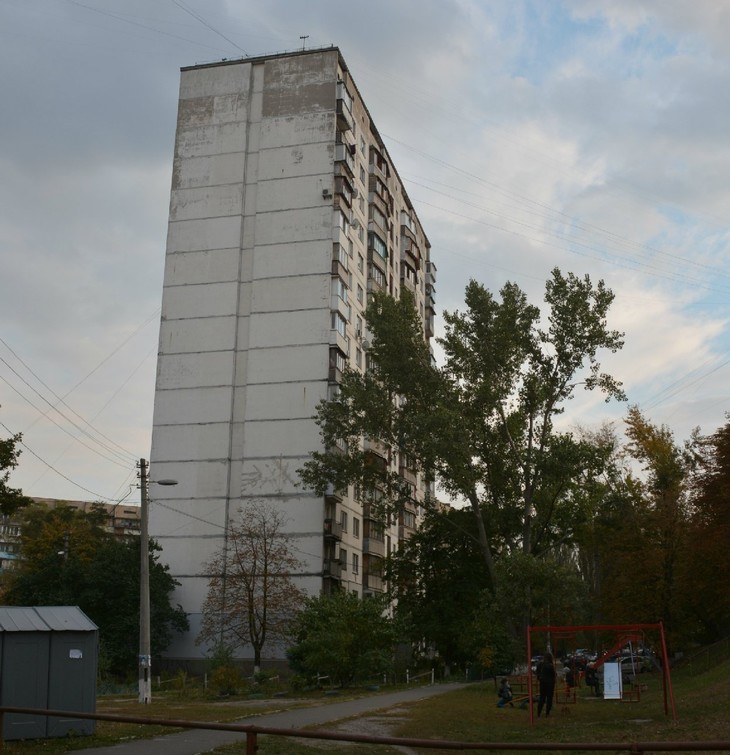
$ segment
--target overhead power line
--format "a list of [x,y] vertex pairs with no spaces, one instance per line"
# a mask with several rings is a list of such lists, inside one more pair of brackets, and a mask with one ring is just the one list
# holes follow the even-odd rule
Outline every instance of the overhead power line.
[[[32,449],[22,440],[20,442],[23,447],[42,463],[58,475],[76,487],[94,496],[99,500],[103,502],[108,502],[108,498],[101,494],[95,492],[76,482],[47,462]],[[0,422],[0,425],[12,436],[16,434],[11,430],[4,423]]]
[[248,57],[248,53],[235,42],[226,36],[207,22],[203,17],[188,7],[180,0],[172,0],[173,3],[182,10],[190,15],[211,31],[218,35],[227,42],[232,45],[246,56]]

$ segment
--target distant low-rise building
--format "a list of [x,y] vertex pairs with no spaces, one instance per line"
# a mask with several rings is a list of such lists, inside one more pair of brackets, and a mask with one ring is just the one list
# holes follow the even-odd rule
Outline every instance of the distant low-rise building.
[[[119,539],[139,536],[140,522],[140,507],[129,504],[112,504],[99,502],[79,501],[72,501],[48,498],[32,497],[33,502],[51,509],[61,506],[68,506],[79,511],[90,512],[95,508],[102,508],[107,514],[105,529]],[[0,517],[0,571],[12,568],[19,558],[20,540],[22,529],[22,517],[17,515]]]

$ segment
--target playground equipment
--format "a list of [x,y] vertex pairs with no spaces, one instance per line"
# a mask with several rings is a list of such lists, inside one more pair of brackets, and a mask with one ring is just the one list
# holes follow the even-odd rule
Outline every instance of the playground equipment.
[[[602,652],[593,665],[595,671],[627,646],[632,648],[634,643],[643,641],[646,631],[659,633],[659,642],[665,715],[671,713],[673,720],[677,718],[664,632],[662,623],[653,624],[604,625],[562,626],[544,626],[528,627],[527,638],[527,668],[530,669],[530,660],[533,656],[532,639],[534,634],[545,634],[557,640],[568,637],[574,637],[577,632],[588,631],[613,632],[616,638],[615,644]],[[565,706],[576,702],[575,686],[571,689],[566,686],[556,688],[555,704]],[[622,694],[621,699],[627,701],[639,701],[640,685],[632,685],[625,698]],[[527,696],[529,703],[534,700],[533,688],[534,684],[533,673],[527,673]],[[534,724],[533,706],[529,704],[530,720]]]

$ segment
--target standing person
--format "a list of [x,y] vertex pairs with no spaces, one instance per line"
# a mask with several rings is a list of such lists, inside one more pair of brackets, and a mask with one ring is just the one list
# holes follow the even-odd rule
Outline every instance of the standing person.
[[556,671],[552,654],[546,653],[537,670],[539,686],[539,696],[537,712],[537,716],[540,717],[544,706],[546,716],[549,716],[552,707],[556,678]]

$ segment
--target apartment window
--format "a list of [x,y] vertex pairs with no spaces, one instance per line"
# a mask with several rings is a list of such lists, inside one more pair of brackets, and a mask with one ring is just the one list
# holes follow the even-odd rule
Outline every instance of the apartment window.
[[352,559],[352,572],[356,575],[359,571],[359,555],[357,554],[353,554]]
[[360,150],[362,155],[365,156],[366,154],[366,144],[365,140],[361,135],[360,140]]
[[363,255],[359,254],[358,255],[358,271],[363,272],[364,270],[364,259]]
[[338,262],[347,270],[349,267],[349,260],[347,251],[340,243],[336,243],[332,246],[334,247],[333,255],[334,259]]
[[340,549],[340,554],[339,561],[342,567],[346,569],[348,561],[348,555],[346,550],[341,548]]
[[360,180],[363,185],[367,185],[366,174],[365,170],[363,166],[360,166]]
[[357,301],[361,304],[363,304],[364,291],[363,291],[362,287],[358,285],[357,288]]
[[368,270],[368,275],[377,285],[381,287],[385,287],[386,283],[385,275],[377,266],[373,265],[369,265]]
[[343,511],[341,512],[340,521],[343,532],[347,532],[348,530],[348,516],[347,512]]
[[416,518],[414,513],[409,511],[403,511],[403,524],[407,527],[414,529],[416,526]]
[[375,541],[384,542],[385,537],[384,526],[373,521],[365,521],[365,537]]
[[337,85],[337,98],[342,99],[348,110],[351,111],[352,109],[353,101],[352,97],[349,93],[344,82],[340,80]]
[[339,348],[330,349],[330,368],[340,372],[344,371],[347,365],[347,360],[346,355],[341,352]]
[[355,360],[356,365],[358,369],[362,369],[362,353],[360,349],[356,349]]
[[356,336],[361,339],[363,332],[363,322],[362,318],[358,315],[356,318],[356,327],[355,325],[356,332]]
[[380,256],[384,259],[387,259],[388,255],[386,243],[375,233],[371,233],[369,236],[369,246]]
[[346,234],[349,232],[350,223],[346,215],[341,211],[336,212],[336,223],[342,231]]
[[337,277],[333,279],[333,293],[341,299],[347,304],[348,299],[347,290],[347,285],[341,278]]
[[360,521],[357,517],[353,517],[353,536],[357,538],[359,538],[360,534]]
[[369,210],[369,219],[376,221],[381,228],[386,229],[387,227],[387,220],[384,214],[374,205],[370,205]]
[[344,338],[346,337],[346,333],[347,323],[346,319],[338,312],[332,312],[332,329],[335,330]]

